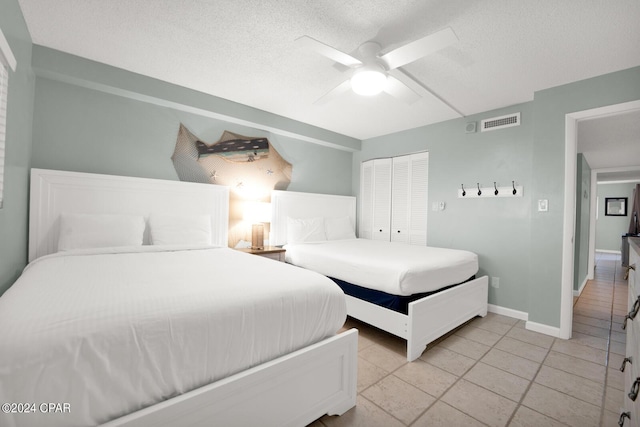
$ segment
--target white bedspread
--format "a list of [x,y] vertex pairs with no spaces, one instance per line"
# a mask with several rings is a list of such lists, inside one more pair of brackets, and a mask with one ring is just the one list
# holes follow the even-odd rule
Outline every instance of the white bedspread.
[[0,299],[0,402],[33,403],[69,403],[70,413],[0,414],[0,426],[67,426],[96,425],[225,377],[319,341],[336,333],[346,320],[345,297],[339,287],[322,275],[282,263],[224,248],[181,250],[143,247],[124,251],[112,250],[105,254],[92,251],[61,253],[40,258],[29,265],[19,279]]
[[446,286],[463,282],[478,272],[478,258],[476,254],[468,251],[412,245],[365,239],[351,239],[309,243],[286,245],[286,262],[357,285],[395,295],[410,295],[418,293],[434,291]]

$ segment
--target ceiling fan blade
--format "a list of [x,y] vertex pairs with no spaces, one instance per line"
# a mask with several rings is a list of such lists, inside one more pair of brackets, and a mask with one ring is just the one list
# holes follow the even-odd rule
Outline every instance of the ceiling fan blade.
[[412,104],[419,100],[422,97],[412,89],[393,76],[388,74],[386,85],[384,91],[389,94],[407,103],[408,104]]
[[454,112],[461,117],[465,115],[445,100],[420,83],[407,73],[400,69],[395,69],[388,72],[389,77],[393,77],[395,78],[412,90],[422,98],[435,99],[447,106]]
[[394,69],[410,63],[450,45],[458,41],[457,37],[451,28],[448,27],[435,33],[409,43],[383,55],[381,58],[387,65],[388,69]]
[[350,80],[346,80],[340,84],[314,102],[314,105],[323,105],[339,97],[345,93],[351,90],[351,84]]
[[316,52],[341,64],[351,67],[362,65],[361,61],[351,56],[319,41],[307,36],[303,36],[295,40],[296,43]]

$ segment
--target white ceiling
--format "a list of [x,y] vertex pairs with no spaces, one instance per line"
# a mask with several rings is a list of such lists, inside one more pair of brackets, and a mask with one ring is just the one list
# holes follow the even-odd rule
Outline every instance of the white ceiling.
[[[326,0],[322,1],[206,0],[179,1],[173,0],[19,0],[34,43],[224,98],[356,138],[364,139],[454,118],[533,100],[534,91],[640,65],[640,4],[638,0],[595,1],[573,0],[500,1],[440,0]],[[402,68],[452,107],[435,99],[424,99],[410,106],[383,93],[375,97],[361,97],[351,93],[322,106],[312,104],[315,100],[349,77],[349,72],[314,52],[302,50],[293,40],[305,34],[355,56],[359,45],[371,39],[381,43],[384,52],[449,26],[456,34],[460,42]]]
[[[578,152],[584,154],[585,158],[591,169],[606,169],[608,172],[598,173],[598,181],[624,181],[635,180],[640,182],[640,108],[631,111],[600,117],[578,121],[577,132]],[[609,171],[611,169],[618,169],[618,171]]]

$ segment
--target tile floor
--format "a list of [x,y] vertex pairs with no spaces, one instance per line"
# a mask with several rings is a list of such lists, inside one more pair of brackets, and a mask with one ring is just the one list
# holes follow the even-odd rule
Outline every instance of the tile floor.
[[490,313],[484,318],[476,318],[439,340],[412,363],[406,363],[404,341],[350,318],[345,326],[359,328],[358,395],[357,406],[342,416],[325,416],[313,423],[310,427],[359,426],[367,427],[420,426],[580,426],[616,426],[624,397],[623,375],[619,370],[625,351],[625,334],[620,325],[626,313],[627,289],[618,255],[597,253],[595,279],[587,284],[580,297],[574,300],[573,335],[572,340],[562,340],[526,330],[523,321]]

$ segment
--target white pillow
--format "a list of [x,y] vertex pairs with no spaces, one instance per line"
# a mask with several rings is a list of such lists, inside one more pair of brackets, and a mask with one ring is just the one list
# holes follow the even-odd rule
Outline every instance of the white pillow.
[[325,229],[327,240],[354,239],[356,238],[354,230],[349,217],[345,216],[346,217],[334,218],[325,218]]
[[320,217],[316,218],[295,219],[288,217],[287,220],[287,243],[289,244],[309,242],[325,241],[327,240],[324,227],[324,219]]
[[210,215],[157,215],[155,214],[150,216],[149,220],[151,241],[153,245],[211,245],[211,219]]
[[100,214],[74,214],[62,213],[60,219],[60,230],[58,242],[58,250],[63,251],[75,249],[126,246],[142,246],[145,227],[144,216]]

